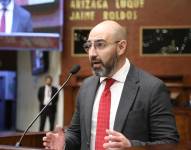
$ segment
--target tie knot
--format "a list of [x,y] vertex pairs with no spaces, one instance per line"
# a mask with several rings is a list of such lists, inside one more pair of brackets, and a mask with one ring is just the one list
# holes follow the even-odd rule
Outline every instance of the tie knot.
[[106,79],[106,82],[105,89],[109,89],[115,81],[115,80],[111,78],[107,78],[109,79]]

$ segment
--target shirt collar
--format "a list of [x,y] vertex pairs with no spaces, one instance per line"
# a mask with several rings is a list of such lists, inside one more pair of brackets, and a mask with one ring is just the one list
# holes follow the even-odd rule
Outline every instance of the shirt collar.
[[[130,67],[130,63],[128,59],[126,58],[125,64],[112,76],[112,79],[115,79],[116,81],[124,83],[126,79],[126,77],[129,71]],[[108,77],[100,77],[100,83],[107,78]]]
[[[9,4],[7,5],[6,10],[13,10],[14,8],[14,2],[15,1],[11,0]],[[0,10],[4,9],[3,8],[3,6],[0,2]]]

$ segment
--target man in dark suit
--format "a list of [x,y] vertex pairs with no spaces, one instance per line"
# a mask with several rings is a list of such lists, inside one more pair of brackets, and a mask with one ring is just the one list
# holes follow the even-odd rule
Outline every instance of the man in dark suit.
[[[76,110],[72,119],[71,124],[65,133],[63,132],[62,128],[57,128],[57,133],[48,132],[43,139],[44,145],[47,149],[55,149],[59,150],[63,149],[72,150],[102,150],[106,149],[113,150],[123,150],[129,147],[150,144],[156,144],[175,143],[179,141],[179,136],[177,132],[175,120],[173,115],[168,91],[163,82],[157,78],[136,67],[126,58],[127,54],[127,34],[125,29],[117,23],[113,21],[104,21],[97,25],[91,30],[87,41],[84,45],[84,49],[88,54],[91,65],[94,75],[86,79],[81,86],[77,97]],[[100,132],[101,128],[105,127],[106,117],[107,113],[100,115],[103,112],[108,109],[108,104],[105,108],[101,106],[103,99],[110,99],[111,101],[109,116],[109,126]],[[114,80],[112,85],[108,86],[108,80]],[[105,89],[109,87],[110,91],[106,94]]]
[[[47,103],[48,105],[48,103],[52,96],[56,93],[58,89],[56,87],[52,86],[52,77],[49,75],[48,74],[45,78],[45,86],[40,87],[38,91],[38,98],[40,105],[40,111]],[[54,125],[56,113],[57,107],[58,96],[56,96],[52,102],[48,107],[45,112],[41,115],[40,120],[40,131],[43,131],[44,129],[46,118],[49,117],[50,125],[50,130],[52,131],[54,129]]]
[[30,12],[18,5],[13,1],[15,0],[0,0],[0,20],[3,14],[3,11],[5,11],[5,31],[2,31],[7,33],[16,32],[32,32],[32,18]]

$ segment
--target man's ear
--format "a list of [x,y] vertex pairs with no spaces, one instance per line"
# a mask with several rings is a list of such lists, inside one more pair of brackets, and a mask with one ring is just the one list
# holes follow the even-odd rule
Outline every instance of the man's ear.
[[117,51],[118,55],[124,55],[122,54],[126,53],[127,47],[127,41],[125,40],[121,40],[118,44],[118,46]]

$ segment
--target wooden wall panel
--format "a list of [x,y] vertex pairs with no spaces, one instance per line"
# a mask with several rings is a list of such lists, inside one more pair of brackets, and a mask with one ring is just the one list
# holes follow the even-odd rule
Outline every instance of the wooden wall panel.
[[[129,20],[117,21],[124,26],[128,28],[129,35],[128,40],[129,45],[128,50],[129,51],[128,56],[132,62],[152,73],[158,75],[174,75],[191,74],[191,72],[189,68],[191,64],[191,57],[187,56],[162,56],[164,57],[156,56],[140,56],[140,28],[144,26],[166,26],[170,27],[179,26],[191,26],[191,8],[190,10],[191,1],[189,0],[145,0],[143,8],[137,9],[137,13],[138,17],[137,20]],[[72,21],[69,19],[73,10],[70,7],[70,0],[65,0],[64,33],[63,39],[64,43],[64,51],[62,55],[62,69],[64,74],[68,67],[73,63],[80,63],[83,67],[80,74],[90,74],[89,63],[87,57],[74,57],[71,55],[72,47],[72,42],[71,40],[72,28],[77,27],[92,27],[103,19],[101,16],[102,11],[99,10],[96,14],[95,20],[82,20]],[[111,6],[115,5],[115,1],[108,1]]]
[[[129,4],[126,8],[120,9],[116,9],[116,3],[123,2],[119,0],[112,0],[114,1],[107,0],[109,9],[89,9],[85,8],[81,5],[81,9],[75,9],[71,8],[71,3],[76,4],[77,1],[79,2],[80,0],[65,0],[64,11],[64,30],[63,37],[64,49],[61,56],[62,64],[62,73],[60,79],[62,83],[65,79],[66,75],[71,66],[76,63],[81,65],[81,70],[72,80],[67,86],[74,87],[64,93],[65,107],[73,107],[73,101],[75,100],[70,98],[72,97],[67,95],[73,94],[73,90],[77,88],[84,77],[91,75],[90,65],[87,56],[72,56],[72,44],[73,40],[72,33],[72,29],[81,27],[84,28],[88,27],[92,27],[103,20],[103,11],[112,12],[110,11],[118,12],[122,11],[125,12],[129,11],[135,13],[135,16],[129,19],[120,20],[119,18],[115,18],[118,22],[128,29],[128,57],[131,62],[153,74],[161,77],[170,76],[168,77],[180,76],[182,77],[187,76],[191,76],[191,69],[189,69],[191,65],[191,56],[140,56],[140,44],[141,36],[140,38],[141,28],[144,27],[162,26],[169,27],[184,27],[186,26],[191,27],[191,10],[190,8],[191,4],[191,0],[134,0],[135,4],[141,3],[142,5],[138,8],[134,5],[135,8],[130,8],[130,2],[133,0],[122,0],[125,2]],[[95,12],[94,20],[83,20],[83,18],[79,20],[71,20],[71,14],[77,11],[80,12],[91,11]],[[64,124],[67,125],[70,117],[73,112],[74,108],[68,110],[64,110],[64,117],[68,119]]]

